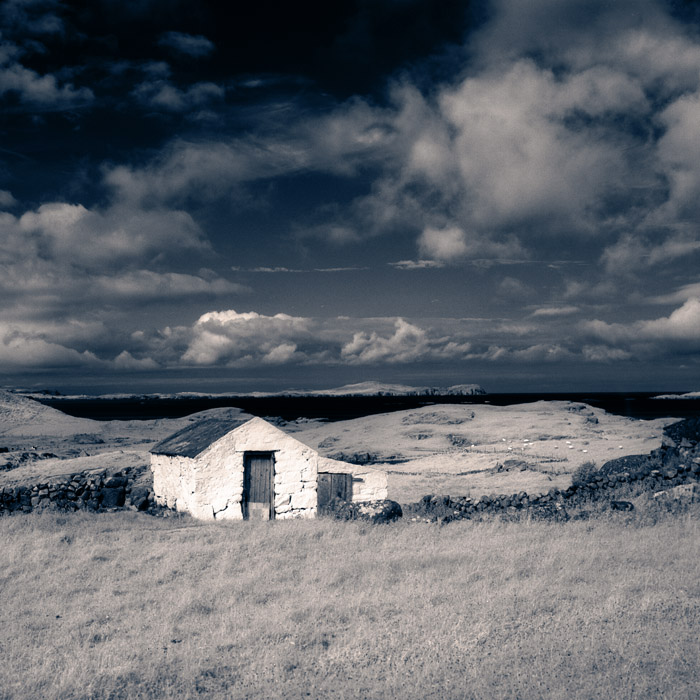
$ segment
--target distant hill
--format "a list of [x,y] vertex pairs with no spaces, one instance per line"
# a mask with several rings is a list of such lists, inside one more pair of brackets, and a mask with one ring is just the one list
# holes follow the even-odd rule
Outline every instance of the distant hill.
[[304,392],[305,395],[332,396],[428,396],[461,395],[481,395],[486,394],[485,390],[477,384],[463,384],[446,387],[416,387],[405,385],[383,383],[372,381],[364,382],[346,385],[339,388],[309,392]]
[[700,391],[694,391],[681,394],[670,394],[658,395],[651,398],[658,399],[700,399]]
[[0,435],[61,435],[94,431],[97,423],[89,419],[73,417],[24,396],[2,390],[0,390]]
[[23,396],[43,400],[49,398],[54,400],[83,399],[125,400],[144,399],[198,399],[235,397],[240,398],[291,397],[327,397],[332,396],[343,397],[366,396],[464,396],[483,395],[487,393],[482,387],[476,384],[461,384],[448,387],[417,387],[405,385],[367,381],[324,390],[286,390],[278,392],[248,392],[238,393],[234,392],[218,393],[186,392],[146,394],[109,394],[97,396],[81,395],[57,395],[44,392],[27,393]]

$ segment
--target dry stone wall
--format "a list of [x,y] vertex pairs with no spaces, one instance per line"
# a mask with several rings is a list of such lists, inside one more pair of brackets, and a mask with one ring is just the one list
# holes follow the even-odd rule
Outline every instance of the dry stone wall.
[[142,511],[156,509],[152,490],[147,483],[148,475],[147,466],[138,468],[126,468],[120,471],[107,471],[91,470],[64,475],[30,485],[11,485],[0,488],[0,512],[29,512],[50,507],[68,511],[83,509],[95,511],[104,511],[125,508]]
[[[420,502],[403,507],[404,516],[413,521],[421,520],[446,522],[462,519],[476,519],[489,514],[542,517],[565,520],[568,516],[566,509],[603,500],[620,504],[619,498],[631,498],[646,492],[655,493],[668,490],[680,485],[700,482],[700,447],[689,443],[687,447],[675,448],[669,447],[654,451],[649,455],[640,455],[635,469],[616,472],[614,463],[607,463],[601,470],[590,475],[586,480],[564,489],[551,489],[547,494],[529,495],[524,491],[514,494],[493,494],[478,498],[426,495]],[[619,463],[630,465],[636,463],[626,458]]]

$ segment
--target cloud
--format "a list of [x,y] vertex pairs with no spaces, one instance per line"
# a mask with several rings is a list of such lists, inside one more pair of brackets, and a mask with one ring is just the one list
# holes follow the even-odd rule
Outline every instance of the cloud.
[[157,43],[161,46],[172,50],[178,53],[195,58],[200,58],[210,55],[215,49],[214,43],[202,35],[193,35],[181,32],[172,31],[164,33],[159,39]]
[[9,191],[5,190],[0,190],[0,208],[6,209],[11,208],[17,205],[17,201],[13,195]]
[[640,271],[656,266],[673,262],[700,253],[700,240],[685,234],[674,235],[652,242],[640,235],[623,234],[617,242],[604,250],[600,260],[609,274],[630,273]]
[[208,280],[196,275],[169,272],[159,273],[148,270],[137,270],[112,275],[95,277],[93,283],[93,290],[96,295],[106,298],[117,298],[121,300],[136,299],[142,302],[146,300],[189,298],[200,296],[216,296],[246,293],[250,291],[247,287],[219,278]]
[[206,313],[197,320],[192,329],[192,338],[182,358],[183,363],[197,365],[218,365],[241,366],[257,364],[279,364],[291,361],[297,351],[297,344],[303,340],[309,340],[311,323],[310,319],[282,314],[267,316],[253,312],[239,313],[233,310]]
[[[329,114],[311,117],[290,105],[282,128],[277,122],[267,129],[262,126],[248,136],[217,140],[192,141],[177,139],[166,145],[157,157],[139,166],[118,165],[105,168],[104,183],[121,199],[131,202],[148,202],[151,206],[170,204],[174,202],[210,201],[225,197],[255,182],[308,172],[324,172],[346,177],[356,175],[359,168],[367,168],[381,160],[393,137],[381,110],[376,111],[362,101],[352,100]],[[324,220],[322,225],[300,227],[300,235],[320,236],[339,243],[360,240],[355,229],[344,222]],[[179,96],[174,96],[173,105],[179,105]]]
[[5,0],[0,6],[0,15],[4,29],[24,35],[42,35],[63,34],[65,27],[63,20],[53,12],[47,11],[60,5],[53,0],[39,1],[15,0]]
[[8,94],[16,95],[21,102],[37,109],[50,111],[81,107],[90,104],[94,99],[93,91],[86,87],[76,87],[71,83],[59,84],[55,75],[49,73],[42,75],[22,65],[17,59],[21,52],[14,44],[6,43],[0,46],[0,98]]
[[100,362],[94,354],[88,351],[78,351],[47,338],[44,334],[36,329],[24,327],[20,324],[13,324],[0,322],[0,362],[6,369],[33,368],[55,368],[85,366],[100,366]]
[[629,350],[634,354],[641,352],[646,356],[663,355],[669,353],[700,353],[700,297],[688,298],[683,305],[673,311],[669,316],[650,320],[641,320],[630,323],[609,323],[599,320],[584,322],[583,328],[589,335],[599,339],[611,346]]
[[632,356],[631,352],[618,348],[613,348],[603,345],[587,345],[582,348],[582,353],[585,360],[592,362],[605,363],[629,360]]
[[426,228],[421,235],[418,241],[419,251],[422,256],[439,261],[447,261],[464,257],[468,252],[465,233],[457,227],[452,227],[440,230],[431,228]]
[[152,109],[161,110],[169,112],[183,112],[201,108],[213,102],[221,100],[225,94],[225,89],[211,82],[199,82],[192,85],[185,90],[179,89],[166,80],[161,80],[144,81],[133,90],[132,95],[142,104]]
[[700,282],[688,284],[683,286],[674,292],[651,298],[649,301],[658,304],[675,304],[687,302],[692,298],[700,298]]
[[142,371],[148,371],[156,369],[160,366],[151,358],[144,358],[136,359],[131,353],[124,349],[114,360],[114,366],[119,369]]
[[395,321],[395,330],[392,336],[384,336],[375,331],[355,333],[351,341],[342,346],[341,359],[350,364],[363,364],[386,363],[392,364],[442,359],[453,359],[465,356],[471,347],[469,343],[457,343],[445,338],[431,338],[426,331],[400,318]]
[[34,239],[40,255],[96,269],[142,260],[165,259],[186,251],[193,253],[209,251],[210,247],[199,227],[187,212],[174,210],[139,210],[119,205],[101,209],[90,210],[80,204],[57,202],[42,205],[35,211],[26,212],[18,220],[18,229]]
[[487,237],[469,236],[459,227],[449,227],[442,229],[426,228],[417,240],[420,256],[440,262],[455,262],[466,259],[494,259],[517,260],[525,257],[525,253],[517,240],[511,237],[506,241],[499,242],[491,240]]
[[404,270],[429,269],[441,268],[444,267],[445,263],[435,260],[403,260],[389,263],[389,265],[397,269]]
[[534,310],[531,315],[534,317],[556,317],[567,316],[579,312],[579,307],[573,306],[565,306],[561,307],[543,307]]

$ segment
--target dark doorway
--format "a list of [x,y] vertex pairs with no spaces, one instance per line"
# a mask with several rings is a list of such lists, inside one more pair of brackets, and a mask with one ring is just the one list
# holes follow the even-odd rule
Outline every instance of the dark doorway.
[[338,498],[345,501],[352,501],[352,474],[330,473],[319,472],[318,477],[318,506],[320,507],[328,503],[335,498]]
[[257,519],[268,520],[274,517],[274,455],[270,452],[247,452],[244,456],[244,481],[243,504],[243,519]]

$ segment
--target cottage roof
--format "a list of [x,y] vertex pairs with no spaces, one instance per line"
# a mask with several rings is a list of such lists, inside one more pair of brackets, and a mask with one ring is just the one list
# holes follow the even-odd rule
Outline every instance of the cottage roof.
[[166,438],[151,449],[151,453],[171,456],[196,457],[214,442],[249,420],[249,415],[242,418],[220,417],[206,418],[189,425]]

